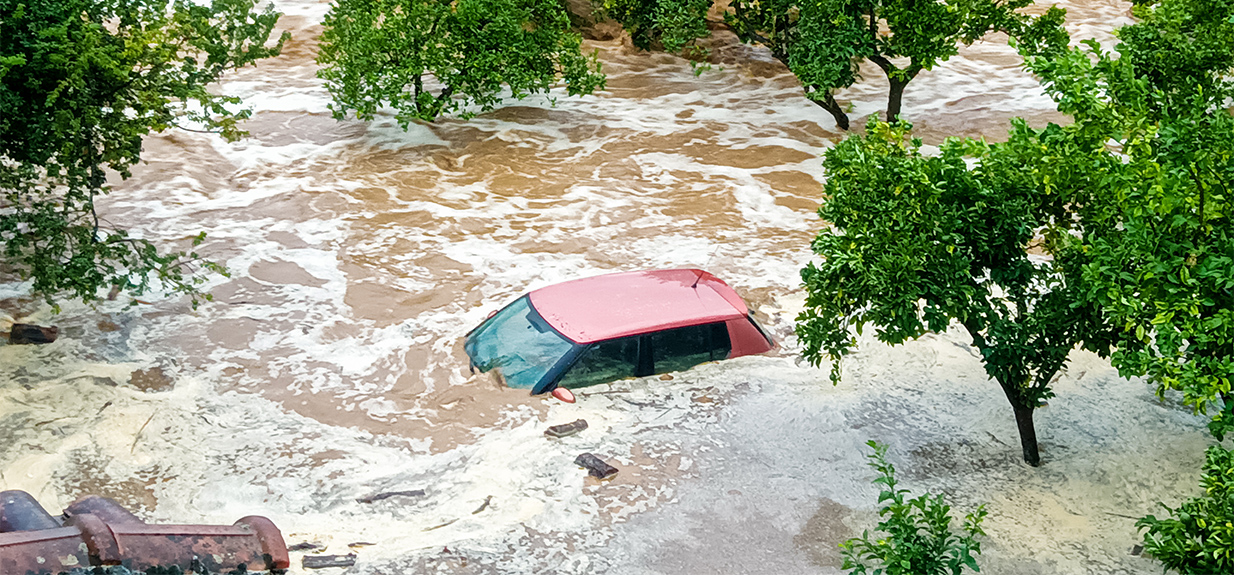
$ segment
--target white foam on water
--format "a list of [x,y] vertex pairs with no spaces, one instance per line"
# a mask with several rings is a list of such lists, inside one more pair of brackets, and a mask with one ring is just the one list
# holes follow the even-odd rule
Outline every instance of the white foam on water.
[[[203,228],[209,237],[197,251],[227,266],[233,278],[214,277],[205,287],[219,298],[192,311],[181,299],[152,296],[130,309],[126,297],[94,309],[68,303],[60,316],[28,303],[12,319],[62,325],[62,340],[45,347],[0,346],[0,488],[27,489],[54,510],[86,490],[112,494],[154,521],[228,523],[253,512],[274,518],[290,542],[315,541],[340,554],[359,541],[360,573],[442,546],[503,555],[512,569],[545,570],[547,553],[518,545],[536,533],[567,534],[577,552],[554,555],[553,570],[581,574],[602,567],[589,554],[613,537],[612,527],[676,498],[676,489],[729,447],[717,443],[687,452],[688,437],[708,437],[734,396],[769,392],[767,401],[791,404],[801,397],[880,402],[895,388],[921,396],[939,387],[922,378],[940,352],[965,345],[962,335],[948,334],[905,355],[883,350],[853,359],[841,387],[826,385],[826,370],[800,365],[791,323],[803,304],[798,270],[813,257],[808,242],[821,224],[814,212],[825,176],[820,156],[841,135],[826,112],[801,97],[800,87],[759,48],[745,48],[755,60],[696,75],[679,57],[632,54],[615,42],[589,42],[601,52],[612,89],[584,98],[534,95],[473,119],[398,127],[388,109],[372,123],[333,122],[310,54],[277,58],[237,73],[221,86],[255,109],[250,138],[232,144],[208,135],[173,132],[147,140],[147,160],[100,205],[109,218],[154,241],[181,244]],[[756,290],[771,331],[784,340],[778,355],[703,365],[666,382],[652,377],[586,390],[578,403],[491,400],[504,392],[468,375],[458,342],[489,313],[531,289],[588,275],[658,267],[705,267],[745,294]],[[1012,114],[1049,118],[1054,106],[1006,46],[987,39],[913,81],[905,94],[905,114],[928,129],[998,137]],[[1068,3],[1071,33],[1108,42],[1127,4],[1098,0]],[[278,1],[297,42],[311,44],[329,2]],[[886,106],[876,74],[837,95],[855,121]],[[611,484],[589,481],[572,460],[584,450],[601,454],[623,470]],[[835,497],[860,493],[865,468],[856,460],[844,464]],[[172,387],[147,393],[132,386],[132,371],[162,368]],[[561,441],[544,438],[545,426],[586,418],[589,430]],[[834,451],[852,458],[860,439],[836,423]],[[360,496],[424,488],[425,496],[358,504]],[[972,429],[1005,424],[1004,412],[969,419]],[[28,295],[29,284],[0,284],[3,301]],[[953,368],[985,390],[979,364]],[[1172,487],[1194,457],[1167,463]],[[935,425],[925,408],[896,425]],[[1026,496],[981,490],[1021,507]],[[1195,422],[1182,416],[1165,427],[1184,430]],[[1012,524],[991,516],[991,532]]]

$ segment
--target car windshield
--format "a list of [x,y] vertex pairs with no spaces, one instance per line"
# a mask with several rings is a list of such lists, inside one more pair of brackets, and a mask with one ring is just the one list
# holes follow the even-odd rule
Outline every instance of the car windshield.
[[576,345],[553,329],[531,306],[528,297],[524,296],[497,313],[469,335],[465,343],[465,349],[475,367],[484,372],[497,368],[508,386],[515,388],[532,388]]

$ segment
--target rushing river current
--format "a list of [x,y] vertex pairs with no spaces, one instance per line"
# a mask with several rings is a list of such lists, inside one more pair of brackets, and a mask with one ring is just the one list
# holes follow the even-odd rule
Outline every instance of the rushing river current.
[[[410,573],[429,567],[466,572],[647,572],[595,551],[620,538],[614,526],[688,499],[680,487],[709,475],[702,461],[739,449],[708,436],[760,392],[801,412],[802,427],[821,437],[830,427],[864,430],[814,453],[836,471],[834,492],[803,491],[802,513],[767,520],[787,525],[785,542],[812,532],[826,542],[814,553],[798,540],[802,564],[835,573],[834,537],[847,536],[873,504],[859,444],[878,428],[913,437],[912,426],[934,426],[921,415],[903,416],[915,404],[961,401],[959,394],[935,401],[918,394],[870,397],[891,385],[826,384],[826,372],[797,360],[791,321],[801,302],[798,271],[809,258],[824,177],[819,154],[843,137],[825,111],[806,100],[793,76],[763,49],[740,44],[726,31],[714,33],[714,69],[696,75],[680,57],[635,51],[619,39],[585,43],[599,52],[609,86],[593,96],[528,97],[466,121],[446,119],[401,130],[388,113],[372,123],[333,120],[314,59],[326,1],[279,0],[280,26],[293,34],[282,55],[228,76],[220,88],[254,109],[247,139],[231,144],[209,135],[172,130],[146,139],[143,164],[102,203],[106,220],[173,246],[204,230],[209,236],[199,252],[231,270],[204,287],[215,299],[195,310],[178,298],[106,302],[97,309],[68,305],[58,317],[32,297],[23,283],[0,284],[0,318],[61,325],[62,339],[46,347],[0,345],[0,489],[26,489],[54,510],[87,493],[108,495],[158,521],[229,523],[252,512],[272,517],[290,542],[312,541],[333,552],[358,552],[357,572]],[[649,378],[586,390],[574,406],[529,395],[468,374],[459,339],[485,316],[531,288],[615,270],[703,267],[735,286],[785,345],[770,355],[705,365],[667,380]],[[1014,115],[1038,125],[1063,119],[1001,36],[993,35],[911,82],[903,110],[929,145],[951,135],[1002,139]],[[888,352],[857,372],[892,380],[947,365],[983,397],[979,408],[942,404],[997,462],[962,472],[980,474],[1017,466],[1009,409],[954,332],[910,351]],[[1043,530],[1080,541],[1073,556],[1044,534],[1001,552],[1012,559],[1051,545],[1059,558],[1027,573],[1082,572],[1131,546],[1134,528],[1073,520],[1084,506],[1016,500],[1041,485],[987,488],[971,502],[1001,501],[1052,517]],[[1113,0],[1064,1],[1072,37],[1112,43],[1112,29],[1130,20],[1129,3]],[[863,82],[838,94],[856,120],[885,107],[885,81],[871,68]],[[903,439],[923,465],[919,480],[956,494],[942,459],[978,457],[955,446],[940,455]],[[1191,486],[1195,453],[1168,466],[1185,470],[1135,491],[1133,515],[1151,507],[1152,492]],[[570,462],[582,450],[603,454],[623,470],[612,482],[596,483]],[[1156,417],[1196,447],[1201,426],[1177,409]],[[590,430],[567,441],[549,442],[543,427],[583,417]],[[424,497],[357,503],[375,492],[424,489]],[[1119,381],[1104,363],[1086,356],[1076,360],[1105,382]],[[881,405],[901,421],[870,425],[861,413]],[[1046,430],[1046,457],[1061,461],[1063,451]],[[838,424],[821,415],[839,404],[851,409]],[[726,572],[703,566],[658,572]],[[1054,474],[1084,467],[1059,461]],[[1109,572],[1132,572],[1112,558]],[[1146,385],[1130,386],[1150,402]],[[1086,415],[1062,417],[1081,426]],[[1125,539],[1102,539],[1110,528]]]

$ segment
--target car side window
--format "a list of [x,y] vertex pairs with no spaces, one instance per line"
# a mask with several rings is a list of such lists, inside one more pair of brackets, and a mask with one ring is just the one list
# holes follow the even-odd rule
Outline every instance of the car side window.
[[726,323],[716,323],[676,328],[654,333],[649,336],[651,346],[655,373],[661,373],[685,370],[704,362],[727,358],[731,350],[731,345]]
[[591,345],[562,377],[559,381],[558,386],[572,388],[605,383],[624,378],[635,377],[638,364],[639,337],[635,336],[600,342]]

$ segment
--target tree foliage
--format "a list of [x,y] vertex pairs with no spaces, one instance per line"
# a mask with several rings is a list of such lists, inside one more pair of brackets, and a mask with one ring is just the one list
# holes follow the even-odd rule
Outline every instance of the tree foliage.
[[622,24],[629,34],[634,46],[643,50],[661,49],[674,53],[683,53],[687,56],[704,58],[707,52],[695,42],[711,34],[705,18],[712,5],[713,0],[597,0],[602,13]]
[[[1031,64],[1048,82],[1062,110],[1072,115],[1077,123],[1052,148],[1068,147],[1083,154],[1060,157],[1055,170],[1089,169],[1096,184],[1092,193],[1118,203],[1108,219],[1093,225],[1091,263],[1085,268],[1091,298],[1100,304],[1120,331],[1113,363],[1125,375],[1148,375],[1163,396],[1166,390],[1181,390],[1184,402],[1203,414],[1215,409],[1211,430],[1220,438],[1234,426],[1234,403],[1229,396],[1234,373],[1234,156],[1234,121],[1227,107],[1234,88],[1227,75],[1234,70],[1234,3],[1227,0],[1168,0],[1157,5],[1136,8],[1142,22],[1119,29],[1118,55],[1103,52],[1095,44],[1054,61],[1036,57]],[[1084,159],[1101,160],[1101,169],[1095,171]]]
[[[1234,421],[1229,385],[1234,375],[1234,208],[1228,187],[1234,179],[1234,120],[1226,106],[1233,95],[1230,80],[1234,3],[1227,0],[1168,0],[1136,9],[1142,22],[1120,29],[1116,55],[1089,41],[1083,47],[1060,50],[1043,43],[1020,44],[1028,66],[1073,124],[1035,129],[1015,120],[1008,143],[948,141],[936,157],[923,158],[901,129],[877,123],[867,138],[851,138],[827,153],[827,200],[819,214],[836,226],[820,235],[813,247],[826,261],[803,271],[810,299],[798,327],[810,359],[839,358],[852,348],[849,325],[876,324],[881,340],[895,344],[943,328],[952,318],[968,329],[991,377],[998,381],[1015,409],[1027,460],[1034,463],[1035,441],[1030,441],[1032,407],[1050,395],[1049,382],[1075,344],[1108,354],[1123,375],[1148,375],[1164,391],[1175,388],[1196,411],[1218,408],[1212,428],[1219,438]],[[1028,251],[1036,246],[1048,257],[1032,263]],[[1192,66],[1169,67],[1180,57],[1190,58]]]
[[547,91],[561,79],[570,95],[588,94],[605,86],[596,55],[583,55],[580,36],[570,31],[569,17],[559,0],[339,0],[326,17],[318,61],[323,66],[318,75],[325,80],[334,101],[330,108],[338,119],[353,111],[360,119],[371,120],[382,106],[394,107],[397,119],[405,128],[412,119],[431,121],[445,114],[474,115],[473,109],[488,110],[501,103],[504,85],[514,98]]
[[877,528],[885,537],[871,539],[868,531],[841,544],[843,559],[842,568],[855,575],[959,575],[968,569],[979,573],[976,557],[982,551],[977,537],[986,535],[980,526],[987,513],[983,506],[966,516],[961,535],[951,529],[950,506],[946,505],[943,496],[926,494],[912,499],[907,498],[908,490],[898,488],[894,466],[886,461],[887,446],[871,441],[866,444],[872,449],[869,465],[881,475],[873,483],[882,486],[878,499],[880,521]]
[[1219,446],[1212,446],[1207,450],[1201,486],[1204,492],[1202,496],[1188,500],[1175,509],[1162,505],[1170,516],[1161,520],[1150,514],[1136,523],[1137,528],[1144,532],[1144,552],[1162,563],[1167,570],[1173,569],[1184,575],[1203,575],[1234,572],[1234,453]]
[[[875,326],[877,339],[893,345],[946,329],[954,320],[967,330],[989,376],[998,382],[1014,410],[1025,460],[1035,466],[1040,460],[1032,417],[1035,409],[1053,394],[1049,385],[1075,345],[1084,342],[1100,350],[1104,330],[1094,306],[1084,304],[1080,281],[1080,251],[1067,202],[1029,185],[1016,148],[959,140],[946,141],[938,155],[923,156],[919,140],[909,139],[909,125],[870,121],[865,138],[854,134],[827,152],[823,163],[828,175],[820,217],[831,224],[813,242],[812,248],[822,259],[801,271],[808,298],[796,326],[807,358],[815,364],[832,359],[831,381],[839,381],[843,357],[857,344],[850,328],[860,334],[867,323]],[[1036,258],[1031,249],[1041,248],[1055,257]],[[1022,122],[1016,124],[1016,131],[1031,132]]]
[[929,69],[957,54],[959,45],[968,45],[991,32],[1002,31],[1033,45],[1064,47],[1068,39],[1061,27],[1065,11],[1053,7],[1040,17],[1027,16],[1016,11],[1031,4],[1033,0],[947,0],[938,2],[915,0],[734,0],[728,20],[743,41],[762,43],[799,78],[808,97],[831,114],[840,128],[848,130],[849,120],[843,106],[834,99],[834,92],[860,81],[859,64],[867,60],[878,66],[890,82],[886,118],[891,122],[900,116],[904,88],[922,71]]
[[[1053,7],[1038,18],[1017,11],[1031,4],[1033,0],[948,0],[937,2],[910,0],[733,0],[724,20],[743,41],[763,44],[798,77],[808,98],[828,111],[841,129],[848,130],[850,123],[844,106],[835,100],[834,92],[860,81],[859,65],[867,60],[877,65],[889,80],[887,119],[893,122],[901,113],[903,90],[914,77],[957,54],[960,45],[968,45],[991,32],[1003,31],[1019,39],[1021,43],[1056,50],[1065,46],[1068,38],[1061,26],[1065,11]],[[705,21],[708,3],[697,0],[602,0],[610,15],[628,29],[636,46],[647,49],[658,39],[667,51],[676,51],[693,46],[692,40],[710,34]]]
[[95,202],[109,190],[106,181],[109,170],[128,178],[130,167],[140,159],[143,135],[176,126],[217,131],[230,140],[243,134],[236,123],[248,117],[248,111],[234,109],[240,100],[208,90],[224,73],[279,53],[286,34],[271,46],[267,44],[279,15],[271,10],[257,11],[254,0],[213,0],[208,6],[183,0],[135,0],[115,3],[90,0],[0,0],[0,241],[7,264],[34,283],[32,287],[50,300],[64,292],[88,302],[99,298],[99,287],[114,286],[138,295],[150,289],[155,278],[165,290],[195,295],[202,267],[222,272],[217,265],[200,261],[195,253],[167,252],[98,218]]

